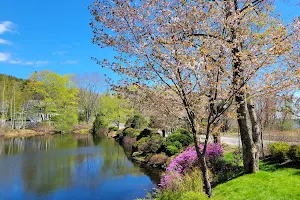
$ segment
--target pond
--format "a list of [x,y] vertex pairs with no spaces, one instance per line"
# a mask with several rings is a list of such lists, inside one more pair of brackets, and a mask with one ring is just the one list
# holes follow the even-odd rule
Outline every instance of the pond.
[[159,174],[156,170],[143,168],[131,162],[126,155],[122,147],[114,140],[103,137],[93,137],[89,135],[78,136],[72,135],[66,135],[64,136],[50,136],[36,137],[24,139],[0,139],[0,199],[79,199],[126,200],[145,197],[148,191],[151,191],[155,187],[159,180]]

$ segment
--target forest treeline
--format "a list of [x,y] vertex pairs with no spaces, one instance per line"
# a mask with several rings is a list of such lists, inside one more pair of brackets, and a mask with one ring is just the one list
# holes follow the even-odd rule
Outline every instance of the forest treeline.
[[[0,76],[0,100],[1,128],[17,129],[32,128],[39,126],[46,127],[47,130],[54,130],[58,132],[67,132],[72,130],[73,126],[81,122],[91,123],[95,119],[96,115],[101,115],[102,122],[107,125],[118,126],[134,115],[141,114],[147,118],[150,122],[149,126],[165,130],[171,132],[178,128],[183,127],[188,128],[188,120],[184,110],[176,109],[176,99],[171,92],[165,92],[164,98],[157,97],[161,90],[160,88],[143,88],[133,85],[126,87],[114,88],[113,95],[108,92],[101,94],[100,91],[104,88],[103,81],[97,74],[76,75],[61,75],[46,70],[39,72],[35,72],[27,79],[20,79],[15,77],[2,74]],[[279,95],[260,97],[256,100],[257,113],[261,127],[265,130],[275,129],[280,130],[290,130],[295,129],[299,126],[297,119],[299,116],[299,98],[292,93],[285,92]],[[227,117],[222,120],[222,126],[220,130],[224,132],[232,131],[236,131],[237,127],[234,117]]]
[[108,92],[104,94],[100,94],[100,90],[103,86],[100,78],[98,74],[78,75],[60,75],[53,72],[44,70],[40,72],[34,72],[27,80],[1,74],[0,79],[0,84],[1,96],[0,100],[1,128],[6,129],[28,129],[38,127],[44,127],[47,131],[66,132],[71,131],[75,125],[81,122],[85,122],[89,124],[100,110],[100,105],[103,105],[101,109],[101,114],[106,112],[111,114],[106,118],[111,122],[117,123],[132,110],[127,103],[121,96],[111,95]]

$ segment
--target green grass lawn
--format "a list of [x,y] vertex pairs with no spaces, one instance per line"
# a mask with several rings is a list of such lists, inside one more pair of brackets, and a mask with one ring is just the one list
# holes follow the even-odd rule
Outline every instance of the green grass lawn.
[[260,167],[261,169],[258,173],[245,175],[224,183],[217,186],[213,189],[213,199],[244,200],[242,199],[253,200],[289,200],[300,199],[300,174],[299,163],[295,165],[298,169],[287,166],[281,165],[271,164],[267,164],[261,161]]
[[[292,162],[280,163],[269,158],[269,159],[260,162],[260,171],[254,174],[250,174],[242,175],[224,183],[218,185],[212,189],[213,194],[210,199],[215,200],[300,200],[300,163]],[[202,196],[196,191],[192,190],[188,193],[183,190],[176,192],[169,192],[161,196],[162,198],[157,198],[160,200],[201,200],[208,199],[202,195]],[[227,162],[233,163],[235,155],[231,152],[227,152],[224,157]],[[238,162],[241,167],[243,162]],[[185,183],[182,187],[185,188]]]

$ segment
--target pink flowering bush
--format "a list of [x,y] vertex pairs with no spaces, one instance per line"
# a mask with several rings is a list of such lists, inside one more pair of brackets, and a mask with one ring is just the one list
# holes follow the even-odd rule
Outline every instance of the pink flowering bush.
[[[183,174],[188,170],[196,166],[199,166],[198,158],[196,152],[195,147],[188,147],[184,152],[180,154],[174,159],[172,161],[169,165],[166,170],[166,174],[162,177],[161,182],[161,188],[167,188],[174,177],[177,177]],[[209,165],[222,157],[223,157],[223,152],[221,144],[217,143],[210,143],[212,144],[208,144],[206,152],[206,158]],[[201,153],[203,149],[203,144],[200,144],[199,146]]]

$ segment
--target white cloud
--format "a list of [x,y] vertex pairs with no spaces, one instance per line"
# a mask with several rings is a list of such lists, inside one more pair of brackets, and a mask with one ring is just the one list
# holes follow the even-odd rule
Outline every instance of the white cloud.
[[48,65],[49,63],[49,61],[38,60],[36,61],[24,61],[17,59],[15,60],[9,60],[8,63],[13,64],[23,65],[32,66],[39,66]]
[[8,53],[6,53],[0,52],[0,62],[6,62],[10,60],[11,55]]
[[23,62],[19,60],[9,60],[9,63],[12,64],[21,64]]
[[49,61],[40,60],[32,61],[24,61],[20,59],[13,59],[11,58],[11,54],[7,53],[0,52],[0,62],[3,62],[11,64],[26,65],[35,66],[39,66],[48,65],[49,63]]
[[69,64],[78,64],[78,61],[74,60],[67,60],[60,63],[64,65]]
[[0,38],[0,44],[4,44],[11,45],[12,43],[10,41]]
[[22,65],[32,65],[37,66],[48,65],[49,63],[49,61],[45,61],[40,60],[36,61],[28,61],[20,63]]
[[55,51],[57,52],[52,52],[53,55],[60,55],[68,53],[65,51]]
[[2,34],[6,32],[12,32],[14,28],[14,24],[10,21],[5,21],[1,23],[0,24],[0,34]]

